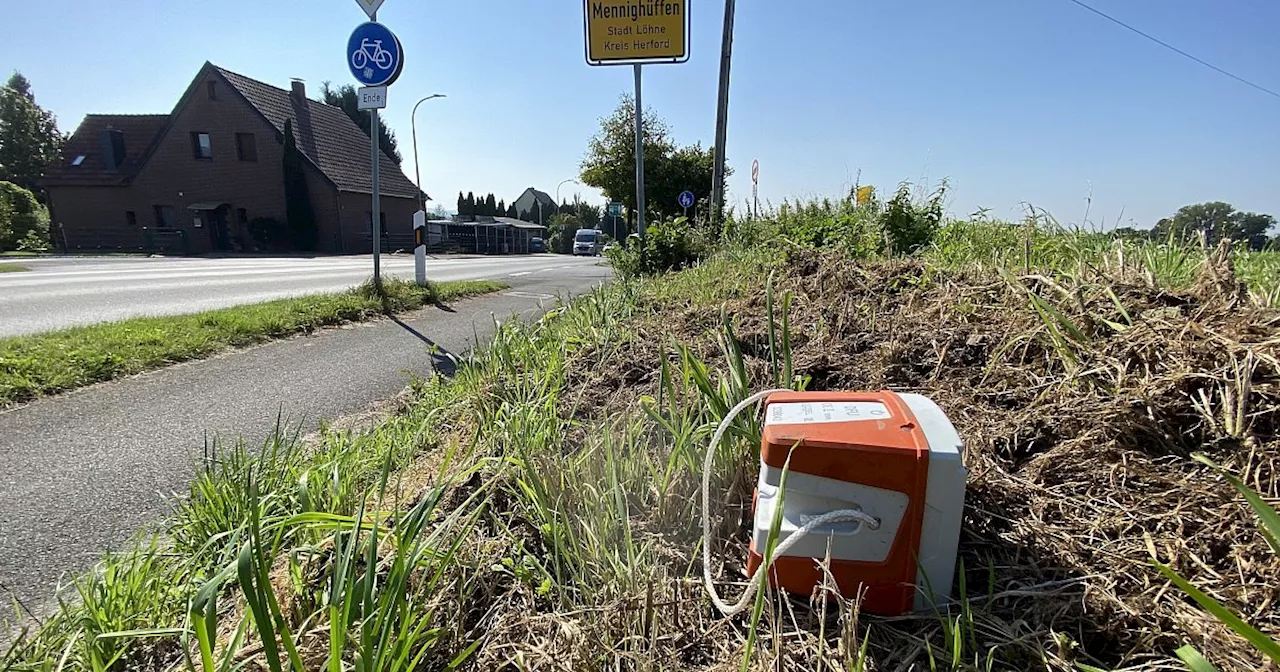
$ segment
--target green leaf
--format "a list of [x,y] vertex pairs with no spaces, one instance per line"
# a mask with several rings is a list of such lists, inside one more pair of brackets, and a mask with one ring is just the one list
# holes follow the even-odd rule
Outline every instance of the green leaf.
[[1170,568],[1160,563],[1154,563],[1158,570],[1205,609],[1238,634],[1247,639],[1254,648],[1276,662],[1280,662],[1280,644],[1252,626],[1211,597],[1197,588]]
[[1192,454],[1194,459],[1220,472],[1246,500],[1262,523],[1261,532],[1274,553],[1280,554],[1280,512],[1270,505],[1255,491],[1247,486],[1237,477],[1202,454]]
[[1189,644],[1181,647],[1175,651],[1175,655],[1187,665],[1188,669],[1192,672],[1218,672],[1217,668],[1200,654],[1200,652],[1193,646]]
[[462,665],[479,647],[483,640],[478,638],[448,664],[447,669],[456,669]]

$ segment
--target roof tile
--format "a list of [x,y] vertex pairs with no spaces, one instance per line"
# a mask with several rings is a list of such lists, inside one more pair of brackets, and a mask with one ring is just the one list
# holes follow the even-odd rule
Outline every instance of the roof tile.
[[[218,72],[282,134],[286,118],[292,120],[297,147],[342,191],[372,193],[370,145],[369,137],[340,108],[309,99],[303,105],[297,102],[290,92],[215,66]],[[386,196],[417,198],[418,190],[394,161],[383,150],[380,157],[380,192]]]

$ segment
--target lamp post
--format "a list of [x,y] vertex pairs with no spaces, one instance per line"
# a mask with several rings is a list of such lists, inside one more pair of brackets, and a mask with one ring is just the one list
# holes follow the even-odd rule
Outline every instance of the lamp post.
[[418,106],[427,101],[437,98],[443,98],[447,95],[437,93],[420,99],[414,106],[411,113],[411,130],[414,155],[415,169],[415,180],[419,193],[418,198],[421,211],[425,211],[425,194],[421,187],[420,178],[420,172],[416,134],[416,113]]
[[581,183],[571,177],[562,181],[557,185],[556,194],[556,204],[558,209],[561,203],[560,196],[560,188],[566,183],[572,183],[577,184],[581,187]]

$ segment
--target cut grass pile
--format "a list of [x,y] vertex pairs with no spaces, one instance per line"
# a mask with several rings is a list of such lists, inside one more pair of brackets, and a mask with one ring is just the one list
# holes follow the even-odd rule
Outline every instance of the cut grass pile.
[[415,309],[432,302],[442,302],[499,290],[507,286],[499,282],[480,280],[434,283],[423,289],[411,282],[391,279],[384,281],[380,292],[370,282],[346,292],[296,297],[187,315],[137,318],[26,336],[0,338],[0,408],[42,396],[210,355],[227,349],[273,340],[336,324],[367,319],[378,315]]
[[0,273],[23,272],[31,270],[28,266],[14,263],[6,263],[0,262]]
[[[1146,273],[1080,265],[1072,274],[898,260],[855,263],[839,253],[793,252],[784,257],[758,250],[728,250],[684,273],[609,286],[529,325],[503,325],[490,347],[460,367],[454,379],[423,382],[407,410],[362,435],[325,431],[311,444],[280,436],[255,456],[243,447],[214,448],[166,531],[166,546],[146,541],[77,583],[79,596],[2,660],[16,670],[140,669],[397,670],[426,669],[1003,670],[1178,669],[1172,652],[1189,641],[1225,670],[1257,670],[1263,662],[1249,645],[1185,597],[1153,565],[1162,561],[1274,637],[1280,630],[1275,594],[1280,567],[1245,506],[1218,474],[1189,456],[1204,451],[1271,500],[1280,494],[1275,459],[1280,446],[1280,312],[1258,305],[1235,279],[1228,252],[1202,260],[1184,291],[1167,288]],[[966,443],[969,478],[955,606],[895,619],[860,614],[855,602],[820,589],[813,598],[764,593],[751,613],[723,620],[710,606],[700,583],[698,507],[702,450],[727,408],[757,389],[781,385],[815,390],[892,388],[925,392],[950,414]],[[713,479],[713,551],[721,592],[735,598],[743,580],[760,425],[744,414],[718,449]]]

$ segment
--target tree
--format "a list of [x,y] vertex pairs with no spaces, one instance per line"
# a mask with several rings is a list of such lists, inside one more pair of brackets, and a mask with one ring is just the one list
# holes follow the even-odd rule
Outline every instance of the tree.
[[[335,89],[327,81],[322,83],[322,99],[324,103],[341,108],[364,132],[367,136],[371,136],[372,118],[370,111],[359,109],[357,91],[353,85],[342,85]],[[379,134],[379,145],[381,150],[394,160],[397,165],[402,164],[402,159],[394,132],[387,127],[384,119],[380,117]]]
[[302,153],[297,148],[291,120],[286,118],[284,128],[283,172],[287,223],[295,248],[304,251],[315,250],[318,240],[318,233],[305,176]]
[[489,216],[496,216],[498,215],[496,199],[493,193],[489,193],[485,199],[485,214]]
[[581,220],[584,228],[597,228],[602,219],[602,210],[599,206],[591,205],[584,201],[577,201],[573,206],[573,213]]
[[37,104],[29,82],[22,74],[15,72],[0,91],[0,180],[11,182],[31,192],[43,202],[43,193],[37,186],[46,166],[56,160],[66,138],[58,131],[54,115]]
[[1269,241],[1268,233],[1276,224],[1276,220],[1273,215],[1249,212],[1240,214],[1239,223],[1241,239],[1247,241],[1251,249],[1258,250],[1265,248]]
[[458,195],[456,211],[457,211],[457,215],[461,216],[466,215],[466,201],[464,196],[461,190]]
[[507,217],[519,219],[521,214],[517,210],[514,203],[507,207],[506,214]]
[[508,211],[504,200],[499,200],[496,207],[495,211],[497,216],[507,216],[506,214]]
[[32,192],[12,182],[0,181],[0,250],[23,249],[33,251],[41,251],[49,247],[49,218],[47,210],[38,201]]
[[549,251],[561,254],[570,254],[577,229],[586,228],[578,217],[572,214],[556,214],[548,218],[547,229],[547,247]]
[[1266,232],[1276,223],[1272,215],[1239,212],[1230,204],[1223,202],[1207,202],[1182,207],[1171,217],[1160,220],[1153,229],[1153,236],[1158,239],[1167,239],[1170,235],[1179,240],[1191,240],[1203,233],[1208,245],[1214,245],[1224,239],[1253,243],[1260,236],[1265,239]]
[[473,217],[478,214],[477,203],[473,192],[468,192],[465,203],[466,203],[466,214]]
[[[679,148],[671,138],[667,124],[647,109],[642,116],[642,131],[644,139],[646,210],[660,216],[680,214],[682,210],[678,204],[678,194],[685,190],[691,190],[702,198],[709,198],[713,176],[714,148],[703,148],[698,144]],[[615,111],[608,117],[601,119],[601,128],[589,142],[586,155],[581,165],[581,178],[584,183],[601,189],[610,200],[622,202],[634,214],[635,206],[634,102],[630,96],[624,95]],[[726,167],[726,177],[733,172]]]

